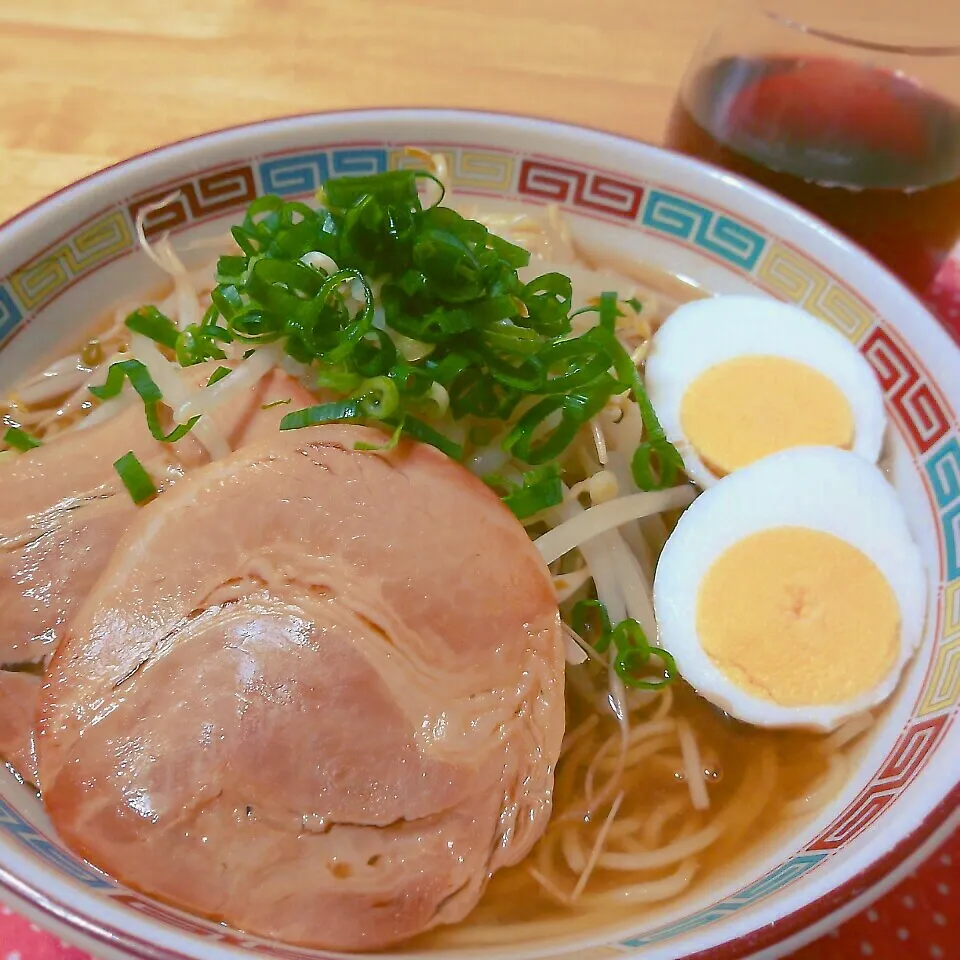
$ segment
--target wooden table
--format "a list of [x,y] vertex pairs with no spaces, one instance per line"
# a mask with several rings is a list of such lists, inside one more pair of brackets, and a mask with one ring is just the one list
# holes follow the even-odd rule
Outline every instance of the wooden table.
[[684,67],[720,0],[0,0],[0,219],[4,219],[53,190],[110,163],[171,140],[236,123],[304,111],[383,105],[433,105],[489,108],[548,116],[614,130],[645,139],[658,140]]

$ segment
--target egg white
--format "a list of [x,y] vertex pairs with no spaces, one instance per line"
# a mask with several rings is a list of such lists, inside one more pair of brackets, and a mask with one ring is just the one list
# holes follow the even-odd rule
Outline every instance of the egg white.
[[[699,497],[682,516],[662,551],[655,574],[653,597],[660,642],[675,658],[681,675],[698,693],[738,719],[758,726],[810,728],[829,732],[848,718],[879,704],[892,693],[905,665],[923,639],[928,581],[919,549],[912,538],[901,502],[880,471],[856,454],[831,447],[799,447],[772,454],[724,478]],[[896,596],[901,618],[900,650],[896,663],[878,685],[852,701],[833,705],[785,706],[752,695],[727,677],[702,648],[696,628],[697,601],[703,578],[716,560],[735,543],[765,529],[794,525],[834,535],[864,553],[879,569]]]
[[681,454],[689,477],[704,488],[720,479],[704,462],[682,430],[681,407],[684,395],[699,376],[713,366],[738,357],[763,355],[776,356],[803,363],[830,379],[848,400],[854,421],[853,453],[875,464],[881,452],[886,424],[881,388],[867,361],[848,340],[827,324],[797,307],[768,298],[731,295],[685,303],[670,315],[653,337],[645,368],[645,387],[667,436]]

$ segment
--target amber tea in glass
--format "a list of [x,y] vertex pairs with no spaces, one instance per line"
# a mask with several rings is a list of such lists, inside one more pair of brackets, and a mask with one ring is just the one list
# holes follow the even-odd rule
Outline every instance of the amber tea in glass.
[[952,66],[960,85],[960,51],[952,47],[906,48],[864,43],[814,30],[759,9],[756,16],[766,19],[763,40],[750,52],[735,52],[739,40],[715,34],[688,73],[668,126],[667,145],[762,183],[826,220],[870,251],[917,292],[926,290],[960,235],[960,106],[943,90],[923,83],[924,69],[935,63],[938,75],[949,77]]

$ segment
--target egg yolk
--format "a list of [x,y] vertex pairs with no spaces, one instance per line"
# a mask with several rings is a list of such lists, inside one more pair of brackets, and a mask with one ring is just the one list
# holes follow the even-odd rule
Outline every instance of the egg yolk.
[[697,599],[696,626],[702,647],[727,678],[753,695],[784,706],[825,705],[847,702],[877,685],[895,665],[900,649],[900,612],[896,596],[883,574],[864,553],[834,535],[801,527],[778,527],[755,533],[732,545],[711,565],[703,579]]
[[686,390],[681,405],[680,416],[683,433],[709,468],[720,477],[779,450],[802,445],[824,445],[850,449],[854,435],[853,413],[845,396],[829,378],[806,364],[779,356],[757,355],[739,357],[716,364],[705,371]]

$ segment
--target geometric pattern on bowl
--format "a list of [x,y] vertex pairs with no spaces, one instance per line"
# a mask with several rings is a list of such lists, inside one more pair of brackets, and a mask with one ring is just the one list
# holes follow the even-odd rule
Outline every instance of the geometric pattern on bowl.
[[[422,145],[447,157],[450,183],[459,193],[498,197],[533,204],[555,204],[583,216],[631,227],[696,251],[744,275],[773,296],[796,304],[829,323],[858,347],[874,369],[883,389],[888,414],[908,446],[937,517],[940,564],[934,590],[942,595],[934,657],[906,727],[871,780],[830,825],[801,850],[756,881],[692,915],[621,942],[624,950],[662,941],[734,914],[805,876],[862,833],[901,794],[923,768],[954,718],[960,701],[960,450],[955,413],[910,348],[873,308],[831,272],[754,223],[690,194],[591,167],[522,152],[447,143]],[[244,209],[258,195],[271,192],[288,198],[312,196],[330,176],[369,174],[421,164],[398,144],[333,146],[326,144],[200,170],[186,178],[141,192],[99,213],[0,280],[0,347],[26,327],[32,317],[80,280],[136,248],[134,225],[138,209],[176,192],[177,199],[144,219],[147,237],[176,231]],[[187,918],[126,890],[58,846],[45,832],[0,799],[0,830],[14,836],[34,856],[87,887],[177,927],[224,944],[255,947],[260,952],[287,960],[322,956],[315,951],[283,947]],[[159,956],[179,957],[178,953],[152,951]]]

